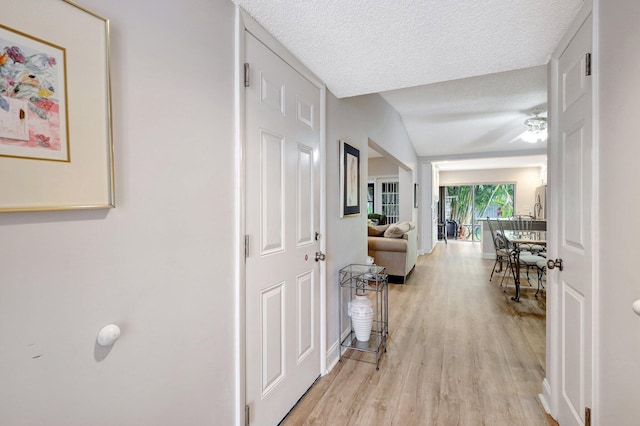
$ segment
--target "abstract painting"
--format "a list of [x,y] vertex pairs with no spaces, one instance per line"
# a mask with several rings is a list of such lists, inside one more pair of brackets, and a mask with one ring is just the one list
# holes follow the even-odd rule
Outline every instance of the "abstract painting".
[[68,162],[70,158],[67,134],[65,76],[65,49],[0,24],[0,156]]

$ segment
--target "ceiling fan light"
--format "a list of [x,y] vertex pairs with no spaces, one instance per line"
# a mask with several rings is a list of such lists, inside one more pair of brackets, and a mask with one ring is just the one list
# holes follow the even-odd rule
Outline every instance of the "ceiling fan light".
[[538,116],[531,118],[525,120],[525,124],[530,130],[535,131],[539,131],[543,130],[547,128],[547,122],[546,118],[542,117],[536,117]]
[[522,138],[524,141],[533,144],[547,140],[547,129],[545,128],[540,130],[536,130],[530,129],[524,133],[523,132]]
[[547,122],[546,118],[542,117],[538,117],[539,112],[534,112],[535,117],[529,118],[525,120],[524,124],[527,126],[528,130],[522,135],[522,139],[526,142],[533,144],[547,140]]

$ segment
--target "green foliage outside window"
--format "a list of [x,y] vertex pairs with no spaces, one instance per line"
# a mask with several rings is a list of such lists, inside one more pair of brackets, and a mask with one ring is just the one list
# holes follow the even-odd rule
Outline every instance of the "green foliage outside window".
[[479,185],[449,186],[445,187],[447,220],[454,220],[458,223],[463,238],[469,238],[472,231],[474,239],[479,239],[480,227],[476,219],[488,217],[509,217],[513,215],[514,209],[514,200],[515,184],[492,184],[490,185]]

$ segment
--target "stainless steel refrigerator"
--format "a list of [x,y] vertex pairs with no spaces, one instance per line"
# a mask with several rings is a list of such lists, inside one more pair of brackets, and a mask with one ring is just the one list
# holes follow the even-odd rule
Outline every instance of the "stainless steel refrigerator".
[[534,216],[536,220],[546,220],[547,215],[546,210],[546,195],[547,187],[546,185],[540,186],[535,189]]

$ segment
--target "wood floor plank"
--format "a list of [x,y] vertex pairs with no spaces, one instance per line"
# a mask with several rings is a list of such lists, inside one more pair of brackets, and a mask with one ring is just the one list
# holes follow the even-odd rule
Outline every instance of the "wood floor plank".
[[536,286],[523,285],[520,304],[509,300],[515,289],[510,281],[501,287],[497,276],[493,282],[487,281],[494,262],[481,258],[479,243],[451,242],[447,245],[438,245],[431,255],[421,256],[416,267],[405,284],[391,284],[389,288],[389,338],[387,351],[380,359],[380,371],[375,370],[375,355],[350,350],[330,373],[320,379],[283,422],[284,425],[461,425],[521,426],[557,425],[545,413],[538,399],[544,377],[545,347],[545,291],[535,298]]

